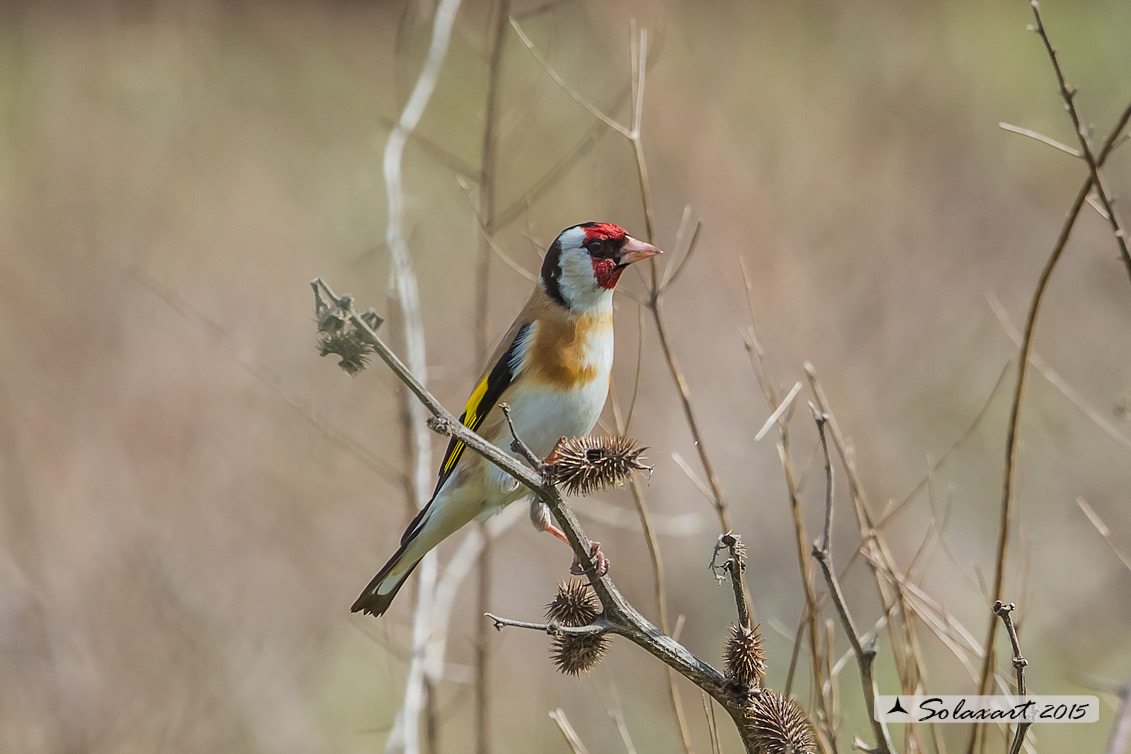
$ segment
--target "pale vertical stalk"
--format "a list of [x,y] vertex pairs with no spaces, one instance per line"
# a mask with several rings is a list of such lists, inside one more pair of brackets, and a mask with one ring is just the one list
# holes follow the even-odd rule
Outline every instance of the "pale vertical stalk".
[[[484,224],[483,232],[478,233],[479,243],[476,295],[475,343],[477,359],[485,359],[489,352],[489,308],[491,245],[488,234],[492,232],[492,221],[495,210],[495,168],[497,145],[497,120],[500,73],[505,29],[509,18],[510,0],[497,0],[490,32],[488,74],[478,188],[479,192],[478,222]],[[476,754],[487,754],[490,749],[490,655],[490,625],[479,617],[490,609],[492,541],[485,536],[477,567],[477,603],[476,612],[474,714]]]
[[[434,90],[446,53],[461,0],[440,0],[433,24],[431,45],[417,81],[400,117],[392,130],[384,152],[383,166],[388,208],[386,240],[392,263],[392,280],[403,321],[406,365],[423,384],[427,376],[425,345],[419,292],[404,234],[404,199],[402,181],[402,159],[408,138],[419,122]],[[417,754],[420,750],[419,721],[424,699],[424,654],[430,634],[432,598],[436,579],[436,565],[433,555],[424,558],[417,570],[417,598],[413,621],[412,652],[402,705],[387,743],[386,751],[392,753]],[[430,441],[425,424],[425,411],[418,403],[411,407],[412,467],[414,502],[417,508],[426,504],[430,495],[432,466]]]
[[[631,476],[629,482],[632,495],[648,550],[653,572],[654,594],[661,628],[665,633],[670,630],[666,597],[666,586],[663,561],[659,546],[646,505],[640,481],[636,476]],[[693,754],[693,749],[674,672],[669,666],[667,670],[668,696],[680,738],[685,754]],[[618,399],[613,395],[612,406],[617,433],[622,435],[626,433],[626,423],[622,415]]]

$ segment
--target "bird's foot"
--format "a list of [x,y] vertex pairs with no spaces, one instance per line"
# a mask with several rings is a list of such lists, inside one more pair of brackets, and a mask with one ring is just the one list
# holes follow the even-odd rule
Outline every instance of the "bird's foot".
[[561,447],[567,441],[567,437],[561,436],[549,454],[545,458],[543,462],[543,466],[553,466],[559,460],[558,455]]
[[[601,550],[599,542],[591,541],[590,557],[595,561],[596,574],[598,578],[604,577],[608,572],[610,565],[610,561]],[[570,573],[574,575],[586,575],[588,571],[581,563],[576,555],[570,569]]]

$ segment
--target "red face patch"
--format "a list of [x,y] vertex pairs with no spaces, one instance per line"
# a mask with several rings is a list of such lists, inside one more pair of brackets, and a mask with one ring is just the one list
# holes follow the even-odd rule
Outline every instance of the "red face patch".
[[616,285],[623,270],[623,268],[617,266],[613,259],[604,259],[592,258],[591,261],[597,283],[602,287],[606,289],[613,289]]
[[627,234],[625,230],[616,224],[608,223],[593,223],[583,227],[585,234],[585,242],[595,239],[608,240],[618,240],[624,238]]

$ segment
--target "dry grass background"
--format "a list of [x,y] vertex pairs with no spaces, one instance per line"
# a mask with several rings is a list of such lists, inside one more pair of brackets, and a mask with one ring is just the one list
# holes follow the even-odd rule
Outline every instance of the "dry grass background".
[[[379,368],[351,380],[314,353],[308,280],[317,274],[387,310],[380,149],[429,41],[426,12],[402,3],[114,3],[6,3],[0,14],[0,751],[370,751],[382,748],[403,676],[409,602],[380,622],[347,614],[347,606],[393,546],[407,517],[398,479],[365,463],[330,435],[345,435],[395,470],[401,458],[392,378]],[[738,257],[753,271],[753,298],[773,366],[790,385],[813,360],[856,451],[863,478],[874,500],[901,499],[974,417],[1014,349],[984,298],[991,291],[1018,322],[1067,206],[1087,171],[1077,161],[996,127],[1003,120],[1073,141],[1026,3],[671,2],[567,4],[523,25],[561,73],[590,99],[606,103],[627,80],[630,17],[664,41],[649,78],[644,131],[661,246],[671,246],[685,203],[706,223],[698,254],[667,298],[668,322],[738,529],[751,547],[750,584],[760,621],[792,632],[802,603],[782,475],[773,441],[751,442],[766,417],[739,334],[747,322]],[[1087,498],[1125,550],[1131,549],[1128,453],[1035,374],[1022,420],[1018,534],[1004,597],[1017,601],[1032,692],[1084,694],[1083,673],[1124,681],[1131,673],[1131,578],[1073,501]],[[496,751],[565,750],[545,712],[563,706],[593,752],[623,750],[607,708],[618,698],[639,751],[677,751],[658,665],[623,643],[588,681],[554,676],[539,636],[511,632],[494,637]],[[1035,348],[1126,435],[1131,426],[1114,408],[1131,392],[1131,290],[1105,224],[1088,209],[1053,280]],[[454,409],[480,367],[471,346],[476,221],[451,170],[410,145],[406,163],[411,241],[422,289],[434,390]],[[705,567],[716,534],[709,506],[670,458],[695,456],[650,325],[645,325],[641,401],[631,427],[659,464],[648,493],[655,514],[698,513],[702,526],[663,540],[672,615],[687,614],[684,643],[716,661],[732,607]],[[980,637],[988,614],[976,582],[991,572],[1008,399],[1002,390],[976,432],[934,477],[935,510],[947,510],[944,540],[916,570],[925,587]],[[513,202],[592,126],[509,32],[504,60],[500,203]],[[538,262],[525,231],[547,243],[562,226],[597,218],[642,228],[631,150],[606,134],[557,187],[498,233],[500,244],[531,270]],[[1131,5],[1049,1],[1045,14],[1085,113],[1102,133],[1131,95]],[[422,133],[474,167],[478,155],[485,70],[480,54],[488,6],[468,0]],[[496,548],[495,612],[533,618],[571,559],[565,548],[519,525]],[[650,571],[640,533],[589,521],[629,599],[651,613]],[[463,751],[470,726],[470,687],[455,680],[440,691],[444,749]],[[1100,750],[1106,725],[1037,727],[1029,733],[1041,751]],[[619,298],[616,391],[629,394],[639,338],[636,304]],[[500,333],[528,293],[529,284],[494,260],[490,319]],[[887,530],[896,557],[908,564],[930,523],[923,494]],[[932,690],[956,694],[972,685],[947,652],[929,644]],[[857,566],[844,584],[864,626],[878,617],[871,579]],[[471,661],[472,589],[460,599],[450,660]],[[792,638],[767,630],[771,683],[781,684]],[[1131,158],[1120,150],[1105,173],[1117,193],[1131,191]],[[865,730],[859,695],[845,692],[845,730]],[[820,484],[805,487],[810,532],[821,518]],[[816,438],[802,420],[796,462],[804,467]],[[839,553],[857,543],[848,515],[839,517]],[[694,735],[707,748],[695,697],[687,694]],[[881,648],[879,687],[895,682]],[[604,501],[631,511],[623,493]]]

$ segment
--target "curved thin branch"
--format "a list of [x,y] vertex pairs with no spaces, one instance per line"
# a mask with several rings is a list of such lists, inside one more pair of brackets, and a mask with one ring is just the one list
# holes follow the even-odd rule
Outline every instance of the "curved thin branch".
[[553,636],[562,635],[601,635],[622,633],[618,627],[603,620],[599,619],[588,625],[582,626],[567,626],[557,623],[541,623],[521,621],[510,619],[487,612],[483,615],[492,620],[496,630],[500,631],[505,627],[513,627],[541,631]]
[[825,522],[822,540],[813,547],[812,554],[820,566],[825,578],[836,611],[854,652],[860,672],[864,698],[876,741],[876,750],[882,754],[891,754],[894,748],[884,723],[876,720],[875,710],[876,688],[873,672],[873,667],[876,654],[874,639],[867,648],[863,646],[831,563],[830,540],[833,505],[833,473],[825,428],[831,418],[813,407],[814,418],[816,423],[824,456],[826,476]]
[[[1041,272],[1032,296],[1026,319],[1018,361],[1017,374],[1007,432],[1005,460],[992,595],[1000,594],[1004,583],[1004,567],[1008,549],[1017,448],[1019,418],[1030,360],[1036,321],[1052,273],[1060,259],[1078,217],[1094,184],[1094,175],[1090,174],[1079,190],[1066,216],[1052,250]],[[976,693],[985,694],[992,675],[992,650],[998,624],[997,616],[991,616],[984,645],[985,650]],[[1097,169],[1103,165],[1131,118],[1131,102],[1129,102],[1115,125],[1109,133],[1095,161]],[[974,727],[967,746],[967,754],[973,754],[980,725]]]

